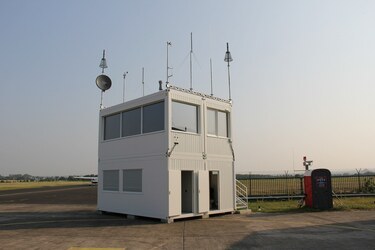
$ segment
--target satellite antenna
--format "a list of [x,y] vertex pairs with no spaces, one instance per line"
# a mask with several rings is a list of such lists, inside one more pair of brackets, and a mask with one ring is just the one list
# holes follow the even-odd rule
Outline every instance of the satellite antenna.
[[105,55],[105,50],[103,50],[103,56],[100,63],[99,67],[102,68],[102,74],[96,77],[96,83],[97,87],[101,90],[101,98],[100,109],[104,108],[103,107],[103,93],[111,87],[112,83],[110,78],[106,75],[104,75],[104,69],[108,67],[106,62]]

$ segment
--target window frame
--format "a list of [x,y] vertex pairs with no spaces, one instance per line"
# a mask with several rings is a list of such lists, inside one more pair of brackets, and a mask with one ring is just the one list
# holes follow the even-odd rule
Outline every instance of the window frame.
[[[104,142],[121,139],[130,137],[146,135],[147,134],[164,132],[166,129],[166,120],[165,122],[166,112],[165,103],[166,103],[165,99],[161,99],[156,101],[137,106],[124,110],[114,113],[102,116],[102,133],[101,140]],[[161,130],[150,131],[148,132],[144,132],[144,107],[151,106],[151,105],[160,104],[158,103],[163,103],[162,107],[163,117],[162,119],[163,127]],[[141,118],[140,125],[140,133],[132,135],[123,135],[123,114],[129,111],[132,111],[137,109],[140,109],[140,120]],[[110,138],[106,138],[106,121],[107,117],[111,117],[116,115],[120,115],[119,119],[120,121],[119,126],[119,132],[120,136],[118,137]]]
[[[179,100],[173,100],[172,98],[171,103],[171,111],[169,112],[171,116],[171,123],[170,130],[174,132],[184,133],[198,135],[196,134],[200,134],[201,130],[200,129],[200,105],[193,103],[184,102]],[[196,115],[195,113],[196,125],[196,132],[190,131],[186,131],[177,129],[173,129],[173,118],[174,120],[173,112],[174,108],[173,107],[173,103],[183,104],[184,105],[191,106],[195,107]]]
[[[230,121],[229,123],[230,116],[230,112],[217,109],[209,107],[207,107],[206,121],[207,127],[207,135],[209,136],[221,138],[230,138],[230,131],[229,127]],[[215,117],[215,134],[209,133],[208,130],[208,111],[214,111]],[[225,114],[226,121],[225,126],[226,124],[226,136],[219,135],[219,112]]]
[[[142,107],[141,112],[141,132],[142,136],[144,134],[154,133],[162,131],[165,131],[165,119],[166,115],[165,108],[165,100],[161,100],[159,101],[148,103],[147,104],[140,106]],[[163,128],[160,130],[156,130],[152,131],[144,132],[144,107],[150,106],[158,104],[162,104],[160,103],[164,104],[162,105],[163,109],[163,120],[162,118]]]
[[[121,112],[116,113],[110,114],[108,115],[103,117],[103,139],[104,141],[113,140],[121,138],[121,132],[122,120],[122,116]],[[117,137],[110,138],[106,138],[107,120],[107,118],[116,116],[119,115],[119,136]]]
[[[102,170],[103,181],[102,191],[109,192],[119,192],[120,190],[120,171],[117,169],[109,169],[107,170]],[[113,190],[105,189],[105,172],[108,172],[106,171],[117,172],[117,190]]]
[[[141,106],[137,107],[136,107],[122,111],[121,114],[121,138],[129,137],[133,136],[142,135],[142,131],[143,115],[143,107]],[[128,135],[124,135],[124,127],[123,129],[124,121],[124,113],[134,111],[139,109],[140,111],[140,122],[139,133],[135,134]]]
[[[136,169],[122,169],[122,192],[127,193],[132,193],[139,194],[143,193],[143,170],[142,168],[138,168]],[[140,171],[140,192],[139,190],[125,190],[125,183],[126,185],[125,176],[127,171]],[[137,183],[138,185],[139,185],[139,183]],[[139,188],[139,186],[138,187],[135,188]]]

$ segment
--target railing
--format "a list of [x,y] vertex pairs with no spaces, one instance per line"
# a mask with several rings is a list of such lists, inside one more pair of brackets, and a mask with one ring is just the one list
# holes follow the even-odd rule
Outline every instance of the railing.
[[236,210],[241,209],[248,209],[248,194],[247,187],[238,180],[236,180]]
[[[304,185],[302,176],[294,176],[286,175],[274,177],[266,177],[241,174],[237,175],[238,182],[241,182],[247,189],[247,197],[264,197],[268,196],[291,197],[304,196]],[[332,189],[337,195],[348,194],[375,194],[375,175],[358,175],[342,176],[332,176],[331,182],[332,184]]]

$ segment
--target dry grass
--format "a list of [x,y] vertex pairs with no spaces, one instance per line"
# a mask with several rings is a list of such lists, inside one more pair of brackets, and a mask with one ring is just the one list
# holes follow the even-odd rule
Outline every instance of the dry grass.
[[[276,200],[271,201],[249,201],[249,207],[252,211],[257,212],[273,213],[292,212],[320,211],[318,210],[304,207],[300,209],[298,205],[298,200],[282,200],[284,201]],[[352,197],[348,198],[339,198],[341,199],[333,198],[334,206],[333,210],[375,210],[375,197]]]
[[18,182],[4,183],[0,183],[0,191],[10,190],[23,189],[39,188],[46,187],[54,187],[65,186],[82,185],[90,183],[91,182],[85,181],[54,181],[46,182],[48,181],[44,182]]

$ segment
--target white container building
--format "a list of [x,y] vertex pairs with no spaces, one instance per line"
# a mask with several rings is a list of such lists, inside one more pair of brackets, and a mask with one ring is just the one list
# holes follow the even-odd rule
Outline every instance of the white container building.
[[157,218],[167,222],[172,222],[176,219],[198,216],[205,218],[211,214],[233,212],[236,207],[234,165],[234,156],[231,137],[231,117],[232,105],[230,101],[171,86],[165,90],[117,105],[100,110],[98,176],[98,210],[135,216],[141,216]]

